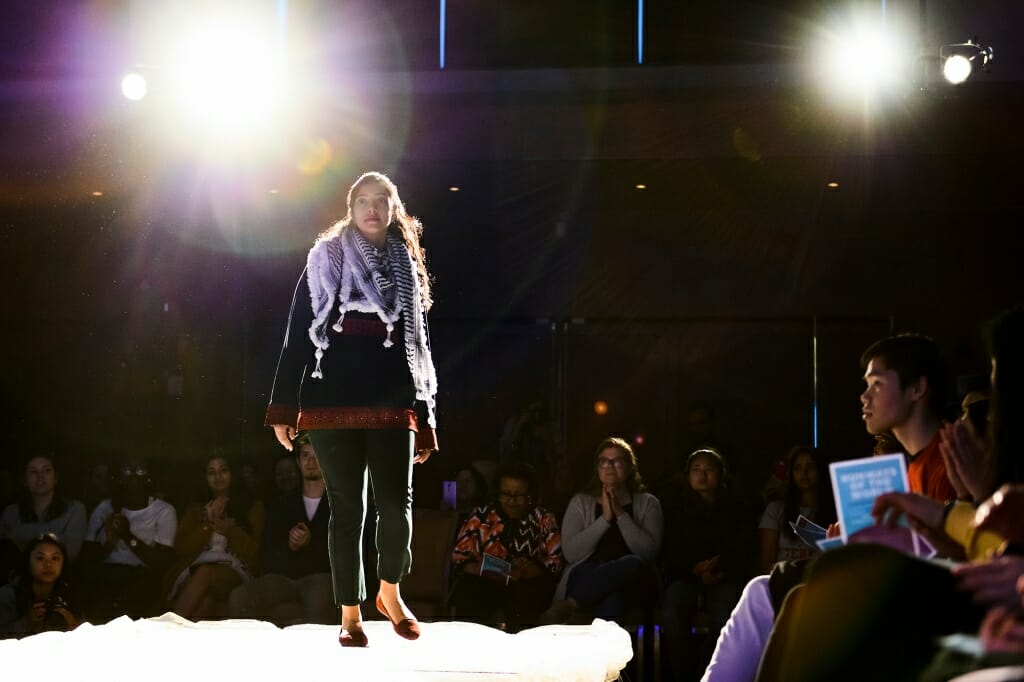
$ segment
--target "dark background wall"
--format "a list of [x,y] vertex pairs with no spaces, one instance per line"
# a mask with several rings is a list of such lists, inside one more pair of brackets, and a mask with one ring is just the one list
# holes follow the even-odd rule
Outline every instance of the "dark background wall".
[[[871,446],[859,423],[860,350],[891,330],[929,332],[944,345],[958,377],[986,370],[978,332],[983,319],[1022,298],[1018,279],[1023,96],[1010,28],[1019,11],[1013,3],[981,3],[970,17],[959,6],[932,2],[919,32],[929,40],[961,40],[978,24],[1003,41],[992,74],[959,88],[911,87],[893,101],[841,110],[825,100],[800,74],[805,56],[797,29],[839,10],[839,3],[646,3],[646,64],[636,65],[636,2],[448,2],[448,64],[438,70],[437,14],[432,2],[289,3],[289,22],[329,27],[306,53],[332,66],[305,135],[330,147],[331,160],[315,174],[296,173],[294,159],[216,170],[164,142],[170,130],[153,128],[146,107],[131,108],[104,84],[140,6],[130,3],[19,3],[3,27],[0,240],[4,253],[0,373],[9,439],[3,458],[13,462],[41,440],[80,460],[134,451],[167,461],[218,446],[266,461],[276,447],[261,422],[292,289],[311,239],[343,211],[344,192],[359,171],[378,167],[396,179],[408,208],[421,217],[436,287],[433,332],[440,373],[443,457],[417,476],[440,480],[453,462],[494,455],[506,419],[538,395],[546,400],[562,455],[584,465],[598,439],[610,432],[641,439],[645,472],[658,479],[682,456],[681,414],[693,399],[714,403],[737,470],[751,489],[790,445],[818,437],[833,458],[864,455]],[[917,3],[888,3],[894,16],[919,20]],[[354,91],[366,106],[357,116],[339,113]],[[596,400],[608,401],[608,415],[594,414]]]

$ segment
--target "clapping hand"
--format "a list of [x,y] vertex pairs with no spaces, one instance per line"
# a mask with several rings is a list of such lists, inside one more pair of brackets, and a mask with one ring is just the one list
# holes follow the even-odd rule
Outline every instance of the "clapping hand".
[[609,486],[604,486],[602,496],[602,516],[609,522],[611,522],[624,512],[619,504],[613,487]]
[[700,562],[696,564],[693,570],[694,574],[700,577],[702,584],[707,585],[713,585],[719,583],[724,577],[724,572],[717,569],[720,561],[720,554]]
[[961,499],[981,500],[988,496],[991,489],[987,486],[985,472],[987,455],[981,442],[974,432],[970,422],[955,422],[943,426],[941,430],[940,451],[944,460],[947,477]]
[[104,529],[108,542],[112,544],[127,537],[130,531],[130,525],[126,517],[120,513],[114,513],[105,520],[104,525]]
[[307,524],[303,522],[299,522],[289,530],[288,539],[289,549],[293,551],[297,551],[307,545],[311,538],[311,534]]
[[215,532],[226,536],[236,525],[235,519],[228,517],[221,517],[212,521],[212,527]]
[[228,499],[224,497],[219,497],[209,501],[204,508],[204,514],[207,520],[212,523],[223,517],[224,512]]
[[34,602],[29,609],[28,616],[29,625],[32,632],[39,632],[44,629],[46,614],[46,605],[44,601]]

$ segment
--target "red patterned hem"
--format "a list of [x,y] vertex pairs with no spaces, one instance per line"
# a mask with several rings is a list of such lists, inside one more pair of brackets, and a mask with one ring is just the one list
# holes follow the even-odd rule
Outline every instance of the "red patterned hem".
[[295,426],[299,413],[297,408],[291,406],[272,404],[267,407],[265,419],[265,426],[284,425]]
[[391,408],[331,407],[333,408],[314,408],[301,410],[298,415],[298,430],[325,429],[405,429],[418,432],[418,421],[415,411],[411,409]]

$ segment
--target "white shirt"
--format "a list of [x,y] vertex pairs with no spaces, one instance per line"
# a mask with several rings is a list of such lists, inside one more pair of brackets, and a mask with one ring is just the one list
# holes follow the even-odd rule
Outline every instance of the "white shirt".
[[321,497],[312,498],[304,496],[303,497],[307,520],[311,521],[315,515],[321,500]]
[[[173,506],[162,500],[150,496],[148,506],[138,510],[121,509],[121,512],[128,520],[131,533],[140,541],[151,547],[157,543],[169,547],[173,547],[177,529],[177,514]],[[86,537],[90,541],[102,544],[106,542],[105,522],[114,512],[111,501],[107,499],[100,503],[91,515]],[[117,544],[106,559],[105,563],[134,566],[146,565],[129,547],[122,539]]]

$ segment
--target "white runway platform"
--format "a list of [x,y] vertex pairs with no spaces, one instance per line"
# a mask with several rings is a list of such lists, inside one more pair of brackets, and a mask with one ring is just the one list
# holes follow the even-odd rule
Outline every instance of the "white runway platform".
[[367,621],[363,624],[370,643],[366,649],[343,649],[337,644],[338,626],[302,625],[282,629],[262,621],[234,620],[192,623],[169,612],[160,618],[133,621],[125,616],[102,626],[84,624],[71,633],[44,633],[23,639],[0,641],[0,669],[7,680],[43,677],[48,680],[136,680],[140,682],[196,682],[203,681],[285,682],[298,679],[361,681],[519,681],[598,682],[616,679],[633,654],[629,634],[614,623],[598,620],[587,626],[545,626],[511,635],[489,627],[459,622],[421,623],[422,637],[413,643],[399,638],[386,621]]

